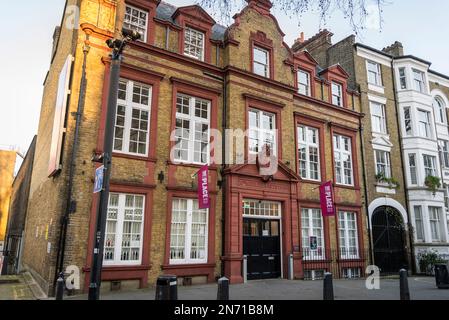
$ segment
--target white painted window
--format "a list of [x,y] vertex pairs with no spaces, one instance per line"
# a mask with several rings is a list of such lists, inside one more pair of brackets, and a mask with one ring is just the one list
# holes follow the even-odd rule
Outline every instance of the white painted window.
[[413,69],[413,75],[414,89],[417,91],[424,93],[426,92],[425,76],[423,72],[419,71],[420,70]]
[[337,106],[342,107],[343,105],[343,94],[342,85],[338,84],[339,83],[332,82],[331,86],[332,100],[332,104]]
[[429,207],[429,218],[431,233],[432,241],[435,242],[440,242],[443,240],[441,236],[442,236],[441,227],[441,217],[442,209],[437,207]]
[[378,86],[382,86],[382,81],[381,68],[380,64],[377,63],[372,61],[367,61],[368,78],[368,82],[371,84],[377,85]]
[[416,154],[410,154],[408,155],[409,163],[410,177],[410,181],[411,185],[416,185],[418,184],[417,177],[417,171],[416,158]]
[[265,77],[270,77],[270,66],[269,51],[256,46],[254,46],[253,51],[253,70],[255,74]]
[[388,178],[392,178],[391,167],[390,153],[385,151],[375,150],[376,171],[376,175],[383,175],[383,177]]
[[361,268],[343,268],[342,271],[343,271],[342,274],[344,279],[358,279],[362,277]]
[[247,217],[258,217],[277,218],[281,218],[281,203],[277,202],[254,200],[245,199],[243,202],[243,215]]
[[352,150],[351,138],[336,134],[335,134],[333,138],[334,154],[335,168],[336,180],[337,184],[350,186],[354,186],[353,175]]
[[358,238],[357,221],[356,213],[352,212],[348,212],[340,211],[338,215],[339,227],[339,234],[340,256],[343,259],[355,259],[359,258]]
[[386,124],[386,116],[385,105],[375,102],[370,102],[371,115],[372,121],[372,128],[373,132],[378,133],[386,134],[387,133]]
[[302,245],[304,260],[321,260],[325,259],[325,252],[324,231],[322,214],[320,209],[301,209],[301,214]]
[[140,41],[146,42],[147,40],[148,15],[148,12],[129,5],[126,5],[124,22],[123,25],[125,28],[137,31],[141,36]]
[[411,115],[411,111],[410,107],[405,107],[404,110],[404,121],[406,136],[412,136],[413,134],[413,129]]
[[425,173],[425,177],[434,176],[434,177],[437,176],[436,165],[436,157],[434,156],[427,155],[423,155],[423,160]]
[[433,101],[433,106],[435,110],[436,118],[437,122],[445,124],[447,123],[447,120],[446,107],[443,101],[440,97],[435,97]]
[[407,84],[406,69],[402,67],[403,68],[399,68],[399,78],[400,86],[401,90],[403,90],[407,89]]
[[178,198],[173,200],[172,205],[171,231],[170,238],[170,264],[186,264],[207,263],[208,234],[208,210],[200,210],[198,207],[198,201],[193,199],[182,199]]
[[121,79],[119,83],[117,110],[114,137],[114,151],[117,152],[144,156],[148,155],[150,121],[151,105],[152,87],[132,81]]
[[141,195],[111,193],[109,197],[109,201],[105,233],[104,254],[104,265],[136,265],[141,263],[143,239],[144,211],[145,197]]
[[431,116],[430,112],[422,110],[418,110],[418,132],[420,137],[429,138],[431,138]]
[[176,161],[187,163],[202,164],[207,164],[209,161],[209,136],[211,104],[210,101],[182,94],[177,94],[177,103],[175,133],[175,142],[174,157]]
[[320,181],[320,164],[319,131],[318,129],[302,125],[297,127],[298,141],[298,151],[299,167],[299,171],[301,178],[309,180]]
[[205,37],[204,33],[197,30],[189,27],[185,27],[184,34],[184,55],[197,59],[201,61],[204,61]]
[[267,145],[274,156],[277,154],[276,131],[276,120],[274,114],[259,110],[255,109],[249,109],[249,154],[256,154],[266,150]]
[[439,148],[441,161],[444,168],[449,168],[449,141],[443,140],[439,140]]
[[303,95],[310,96],[311,96],[311,88],[310,73],[307,72],[302,70],[298,70],[298,75],[297,73],[298,81],[298,92]]
[[415,232],[416,240],[419,241],[425,241],[424,230],[423,218],[422,213],[422,206],[414,206],[415,224]]

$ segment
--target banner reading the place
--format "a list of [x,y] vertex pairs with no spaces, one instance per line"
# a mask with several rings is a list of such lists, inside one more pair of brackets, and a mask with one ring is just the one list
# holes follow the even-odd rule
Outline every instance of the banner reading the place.
[[198,197],[199,209],[209,209],[210,207],[209,187],[209,183],[208,180],[209,174],[208,165],[205,165],[199,170],[197,174],[198,180]]
[[335,214],[334,202],[333,187],[332,181],[328,181],[320,186],[320,200],[322,212],[322,215],[325,217],[330,216],[334,216]]

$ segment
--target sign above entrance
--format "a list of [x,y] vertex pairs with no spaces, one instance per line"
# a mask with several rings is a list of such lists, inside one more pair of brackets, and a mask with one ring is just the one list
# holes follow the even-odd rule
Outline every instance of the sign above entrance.
[[197,174],[198,180],[198,197],[199,209],[209,209],[210,207],[209,186],[208,179],[209,175],[208,171],[208,165],[206,165],[201,168]]
[[97,168],[95,174],[94,193],[94,194],[99,193],[103,190],[104,171],[104,166],[100,166],[102,167]]
[[322,214],[324,217],[331,216],[335,216],[334,199],[333,190],[333,186],[332,181],[328,181],[320,186],[320,199]]

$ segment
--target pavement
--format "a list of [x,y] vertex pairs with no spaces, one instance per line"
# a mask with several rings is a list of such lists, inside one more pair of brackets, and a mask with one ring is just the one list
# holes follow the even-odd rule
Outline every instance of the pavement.
[[0,300],[34,300],[36,299],[26,281],[24,277],[20,275],[16,276],[0,276]]
[[[276,279],[274,280],[268,280],[250,281],[246,284],[230,285],[230,300],[323,300],[323,281],[293,281]],[[380,290],[368,290],[365,285],[365,280],[334,280],[334,290],[335,300],[399,300],[400,295],[399,288],[399,279],[380,279]],[[449,300],[449,290],[440,290],[436,288],[435,279],[431,277],[409,277],[409,284],[411,300]],[[198,285],[186,287],[182,286],[178,287],[178,294],[179,300],[216,300],[217,292],[217,284],[208,284],[206,285]],[[149,289],[134,290],[123,292],[119,291],[102,293],[101,300],[154,300],[155,296],[155,288],[147,288]],[[65,300],[87,300],[87,295],[66,297]]]

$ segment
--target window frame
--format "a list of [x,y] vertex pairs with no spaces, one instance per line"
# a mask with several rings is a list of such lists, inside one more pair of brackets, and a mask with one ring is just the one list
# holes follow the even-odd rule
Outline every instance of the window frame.
[[[404,125],[405,135],[408,137],[410,137],[414,135],[413,121],[412,114],[412,108],[408,106],[407,106],[403,108]],[[407,118],[407,114],[408,112],[408,116]]]
[[[423,71],[414,68],[412,69],[413,79],[413,89],[418,92],[422,93],[426,93],[427,89],[425,74]],[[419,79],[415,76],[420,75],[420,77]],[[419,85],[419,89],[418,87]]]
[[[326,248],[326,234],[325,221],[322,214],[321,209],[315,208],[301,208],[301,213],[300,217],[301,221],[301,249],[303,253],[303,261],[318,261],[325,260],[327,255]],[[315,236],[316,236],[318,240],[321,240],[322,245],[317,247],[317,250],[310,250],[310,237]],[[307,223],[307,237],[309,241],[307,247],[304,241],[304,229],[306,229],[303,222],[306,220],[303,215],[305,210],[308,212]],[[315,212],[320,218],[321,226],[318,228],[314,227],[313,222],[314,218],[313,215]],[[319,251],[321,247],[321,254],[318,254],[310,256],[311,251]],[[321,237],[315,235],[315,230],[317,229],[321,230]]]
[[[388,134],[387,129],[386,112],[386,108],[385,104],[380,103],[372,101],[370,101],[370,109],[371,115],[372,131],[375,133],[384,134]],[[380,107],[381,114],[375,114],[375,107]],[[379,128],[375,128],[374,124],[377,123],[378,120]],[[376,121],[374,120],[377,119]]]
[[[432,132],[433,126],[432,128],[431,112],[422,109],[418,109],[417,111],[418,115],[418,133],[419,137],[431,139],[433,136]],[[421,114],[425,114],[427,122],[423,122],[421,118]],[[424,124],[425,126],[425,136],[423,136],[422,127],[420,126]]]
[[[273,140],[273,152],[272,156],[278,156],[278,117],[279,117],[278,113],[259,108],[258,105],[254,106],[250,104],[247,109],[248,125],[248,132],[247,145],[246,152],[250,155],[258,155],[262,151],[258,143],[258,151],[251,151],[251,145],[250,140],[253,140],[250,136],[251,131],[253,130],[257,131],[257,141],[259,144],[261,140],[261,133],[268,133],[273,134],[274,139]],[[272,122],[274,129],[269,130],[261,128],[261,124],[260,117],[261,114],[272,116]],[[250,115],[252,111],[258,115],[256,117],[258,125],[257,128],[251,127],[251,117]]]
[[[322,180],[321,165],[321,140],[321,129],[304,124],[298,123],[296,127],[297,131],[297,142],[298,172],[299,176],[304,180],[318,182]],[[316,153],[318,158],[317,167],[317,178],[312,178],[311,168],[310,153],[310,148],[316,148]],[[302,160],[300,156],[300,147],[305,147],[306,151],[306,159]],[[315,131],[316,137],[316,143],[310,142],[310,138],[309,135],[310,131]],[[301,161],[305,162],[306,177],[302,175]],[[305,140],[300,139],[300,128],[303,128],[305,135]]]
[[443,168],[445,169],[449,169],[449,141],[447,140],[439,139],[438,143],[439,145],[440,160]]
[[[355,168],[354,161],[353,147],[352,145],[353,141],[353,137],[342,134],[334,131],[332,137],[334,164],[335,181],[337,185],[347,187],[355,187],[356,183],[355,178],[354,166]],[[350,158],[351,168],[350,167],[351,173],[351,183],[346,183],[345,170],[343,156],[349,154]],[[349,139],[349,151],[343,150],[337,147],[336,142],[337,137],[338,144],[342,145],[343,139]],[[339,153],[339,157],[340,159],[339,163],[341,170],[340,179],[341,177],[341,182],[338,181],[337,166],[337,160],[335,154]]]
[[[421,242],[425,242],[425,233],[423,215],[423,207],[421,206],[414,206],[413,209],[414,214],[415,230],[415,240]],[[420,237],[418,234],[418,223],[420,226]],[[419,217],[418,219],[417,212],[419,212]]]
[[[422,155],[423,161],[423,165],[425,177],[426,178],[429,176],[438,176],[438,172],[436,162],[436,156],[425,154]],[[427,171],[431,171],[430,170],[434,172],[430,175],[428,175]],[[429,164],[431,164],[431,166],[426,166]],[[430,160],[430,162],[428,161],[426,160]]]
[[[126,12],[126,7],[127,7],[131,8],[131,10],[138,10],[139,15],[140,17],[140,13],[144,13],[146,14],[145,33],[144,33],[142,38],[138,40],[145,43],[148,42],[149,34],[148,36],[149,30],[149,24],[150,20],[149,18],[150,12],[149,10],[145,10],[128,3],[125,3],[125,9],[124,24],[126,23],[131,24],[125,21],[127,13]],[[132,28],[132,24],[130,29],[140,32],[137,30]]]
[[[270,78],[272,77],[271,72],[271,50],[257,44],[253,44],[252,49],[252,72],[257,75],[262,76],[260,77]],[[266,53],[266,64],[256,61],[255,57],[256,55],[256,50]],[[265,72],[264,74],[257,73],[256,70],[255,65],[258,64],[264,66]]]
[[[379,165],[383,165],[385,167],[385,171],[384,174],[385,178],[392,178],[391,156],[391,153],[387,151],[381,150],[374,150],[375,163],[376,167],[375,169],[376,171],[376,175],[382,174],[379,171]],[[385,158],[385,163],[380,163],[379,160],[378,155],[382,155],[383,154]]]
[[440,124],[445,124],[445,126],[448,122],[447,119],[446,108],[445,104],[442,98],[438,96],[435,96],[433,99],[433,105],[435,112],[438,116],[434,117],[436,118],[436,122]]
[[[343,85],[335,81],[331,81],[331,103],[335,106],[339,107],[343,107],[344,106],[343,95]],[[338,88],[339,94],[340,95],[336,95],[334,91],[334,86]],[[339,103],[338,104],[334,102],[334,98],[338,98]]]
[[[183,31],[184,35],[183,42],[183,55],[195,59],[199,61],[205,61],[205,56],[206,38],[207,34],[203,31],[189,26],[190,25],[186,25]],[[201,34],[203,38],[202,40],[201,53],[201,57],[196,56],[186,52],[188,46],[193,46],[197,49],[196,45],[187,42],[187,33],[188,31],[193,32],[199,34]]]
[[[339,257],[344,260],[354,260],[360,258],[360,252],[358,220],[358,216],[357,212],[350,211],[344,210],[338,210],[338,229]],[[354,255],[349,254],[343,255],[342,252],[342,245],[344,245],[345,252],[350,252],[349,237],[349,231],[355,231],[355,246],[356,254]],[[353,215],[355,228],[354,230],[347,228],[349,220],[347,216]],[[342,230],[344,233],[344,244],[342,244],[341,234]],[[343,218],[344,225],[341,224],[342,220],[340,214],[344,214],[344,220]]]
[[[311,97],[312,96],[311,77],[311,73],[308,71],[302,69],[298,69],[297,74],[297,82],[298,92],[299,94]],[[301,83],[300,80],[301,79],[300,74],[302,74],[306,75],[307,80],[307,84]],[[301,87],[304,87],[305,89],[304,93],[302,92],[301,91]]]
[[[367,60],[367,74],[368,82],[369,84],[381,87],[383,86],[382,75],[381,65],[379,63],[369,60]],[[370,74],[374,74],[375,78],[375,82],[371,82],[370,75]],[[370,65],[376,67],[376,71],[370,70]]]
[[[117,215],[115,233],[115,240],[114,255],[115,259],[111,260],[107,260],[103,257],[103,264],[106,266],[134,266],[142,264],[144,244],[145,219],[146,202],[147,198],[146,195],[129,193],[117,192],[113,192],[111,191],[108,202],[108,214],[109,214],[111,195],[118,195]],[[139,259],[137,260],[121,261],[121,255],[123,236],[123,228],[125,220],[125,216],[124,212],[126,207],[125,205],[127,196],[140,197],[142,198],[142,217],[140,230]],[[106,218],[105,240],[104,247],[105,249],[106,245],[108,230],[107,223],[110,219]],[[104,257],[106,249],[104,250],[103,255]]]
[[[415,153],[409,153],[408,156],[408,164],[410,179],[410,185],[416,186],[418,183],[417,158],[417,154]],[[413,157],[413,160],[414,164],[412,167],[412,161],[411,157]],[[413,172],[412,170],[413,168]]]
[[399,81],[399,82],[401,90],[407,90],[408,87],[407,82],[407,72],[405,67],[400,67],[399,69],[398,67]]
[[[443,219],[442,220],[442,215],[443,211],[441,207],[428,206],[429,222],[429,224],[431,233],[430,236],[433,244],[434,243],[439,243],[444,241],[443,234],[442,226],[441,223]],[[432,227],[433,224],[435,224],[437,233],[437,237],[434,237],[434,231]],[[435,213],[436,217],[431,215],[433,214],[431,213]]]

